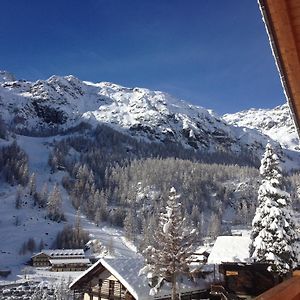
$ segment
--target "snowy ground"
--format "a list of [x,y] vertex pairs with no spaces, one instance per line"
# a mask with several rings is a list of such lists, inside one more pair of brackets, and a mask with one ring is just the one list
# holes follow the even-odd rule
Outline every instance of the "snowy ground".
[[[76,212],[72,206],[68,195],[60,184],[61,193],[63,197],[63,210],[67,220],[66,222],[60,223],[53,222],[45,218],[46,211],[33,206],[33,202],[30,196],[27,195],[25,190],[21,209],[15,209],[15,201],[16,187],[9,186],[8,184],[1,184],[0,189],[0,261],[0,270],[10,269],[12,272],[4,281],[10,280],[13,281],[21,278],[24,271],[25,263],[29,261],[31,254],[19,255],[19,251],[23,243],[30,238],[34,238],[37,246],[42,238],[46,246],[51,247],[58,231],[60,231],[66,223],[74,224]],[[37,190],[39,190],[46,181],[50,192],[55,183],[60,183],[64,172],[59,172],[51,174],[48,164],[48,160],[50,149],[50,145],[53,139],[50,137],[44,138],[17,136],[17,143],[25,150],[29,157],[29,163],[30,173],[35,172],[37,181]],[[121,230],[104,226],[97,226],[82,216],[81,221],[82,227],[88,231],[91,235],[91,239],[99,239],[103,245],[113,244],[114,252],[115,256],[123,256],[130,257],[135,255],[133,246],[125,240]],[[53,272],[49,272],[44,270],[38,270],[36,276],[41,278],[55,276]],[[68,272],[57,275],[68,277],[77,276],[79,272],[70,272],[75,274]],[[16,219],[20,223],[16,226]],[[59,139],[59,137],[54,138]]]

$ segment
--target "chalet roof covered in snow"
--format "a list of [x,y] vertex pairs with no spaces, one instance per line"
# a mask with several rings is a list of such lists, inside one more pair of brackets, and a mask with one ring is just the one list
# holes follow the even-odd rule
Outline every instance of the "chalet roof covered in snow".
[[250,237],[244,236],[219,236],[216,241],[212,249],[207,262],[210,264],[217,264],[235,262],[240,262],[244,263],[249,261],[249,246],[251,241]]
[[49,250],[43,250],[35,255],[32,257],[34,257],[41,254],[45,254],[51,257],[51,258],[60,257],[72,257],[74,256],[79,257],[83,257],[85,256],[84,251],[83,249],[51,249]]
[[[91,281],[90,274],[95,275],[97,274],[97,269],[108,270],[112,275],[118,279],[121,283],[130,293],[136,300],[141,299],[154,299],[154,297],[149,295],[150,289],[146,276],[144,275],[138,276],[139,272],[144,266],[144,260],[141,256],[137,256],[134,258],[113,258],[101,259],[88,269],[80,276],[71,283],[70,288],[75,289],[87,283],[86,279]],[[185,277],[180,280],[180,286],[182,293],[187,292],[193,291],[197,291],[201,290],[205,288],[205,284],[203,280],[200,280],[200,282],[193,282]],[[166,295],[171,295],[171,286],[166,282],[161,289],[155,297],[156,298],[160,298]]]
[[86,258],[74,258],[76,259],[70,258],[72,259],[50,259],[50,264],[53,265],[57,265],[66,264],[64,265],[71,264],[89,264],[90,262],[90,260]]

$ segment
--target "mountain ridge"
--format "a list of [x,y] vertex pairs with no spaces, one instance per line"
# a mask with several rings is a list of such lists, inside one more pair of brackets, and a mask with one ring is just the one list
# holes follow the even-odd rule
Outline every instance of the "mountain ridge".
[[246,110],[232,114],[225,114],[223,117],[229,124],[241,127],[246,127],[251,129],[255,129],[262,133],[279,142],[283,148],[299,151],[299,140],[295,125],[288,105],[289,104],[285,103],[272,109],[252,109]]
[[[57,133],[79,125],[82,121],[96,127],[99,124],[106,124],[117,130],[148,142],[176,143],[190,149],[212,152],[221,151],[239,154],[246,149],[253,152],[257,157],[261,155],[266,144],[270,139],[275,146],[281,145],[286,153],[285,160],[292,162],[294,155],[298,156],[297,147],[289,147],[284,143],[272,138],[267,131],[237,121],[239,114],[220,117],[211,111],[199,106],[193,105],[160,91],[154,91],[144,88],[130,88],[107,82],[94,83],[80,80],[72,75],[62,77],[54,75],[46,80],[38,80],[34,82],[22,80],[16,80],[13,75],[7,77],[10,81],[0,82],[0,105],[2,113],[2,117],[9,127],[16,131],[30,135],[30,131],[43,132],[52,130]],[[293,135],[293,127],[289,128]],[[247,113],[243,113],[244,119]]]

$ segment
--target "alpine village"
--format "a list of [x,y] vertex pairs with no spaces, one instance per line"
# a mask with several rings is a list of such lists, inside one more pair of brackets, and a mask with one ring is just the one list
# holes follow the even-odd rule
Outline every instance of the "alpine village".
[[300,41],[300,0],[259,0],[256,8],[262,19],[260,23],[271,50],[287,102],[272,109],[252,109],[220,116],[211,111],[176,98],[166,93],[143,88],[129,88],[114,83],[82,81],[74,76],[52,76],[45,80],[32,81],[21,79],[6,71],[0,72],[0,299],[7,300],[155,300],[225,299],[300,300]]

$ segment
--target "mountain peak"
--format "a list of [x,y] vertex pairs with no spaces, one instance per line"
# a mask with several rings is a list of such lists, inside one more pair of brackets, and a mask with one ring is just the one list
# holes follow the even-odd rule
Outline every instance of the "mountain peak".
[[299,141],[293,120],[291,116],[289,107],[287,103],[276,107],[272,109],[253,109],[246,110],[232,114],[227,114],[223,116],[224,120],[228,123],[235,126],[244,127],[257,130],[262,133],[279,142],[283,148],[294,150],[299,150]]
[[0,82],[9,82],[16,81],[16,80],[15,76],[11,73],[7,71],[3,70],[0,70]]
[[[262,153],[265,145],[269,139],[280,142],[282,147],[292,151],[300,149],[296,147],[298,141],[287,106],[278,107],[273,110],[253,110],[241,112],[233,115],[227,115],[221,118],[211,111],[199,106],[195,106],[166,93],[138,87],[126,87],[110,82],[104,82],[94,83],[80,80],[70,74],[69,76],[52,76],[46,80],[39,80],[35,82],[13,82],[0,85],[0,104],[4,121],[14,127],[18,132],[42,131],[55,129],[59,132],[78,125],[82,122],[89,123],[93,126],[104,124],[136,138],[151,142],[179,144],[186,148],[195,150],[213,152],[220,151],[237,154],[242,152],[246,149],[258,156]],[[2,72],[6,79],[12,79],[8,72]]]

